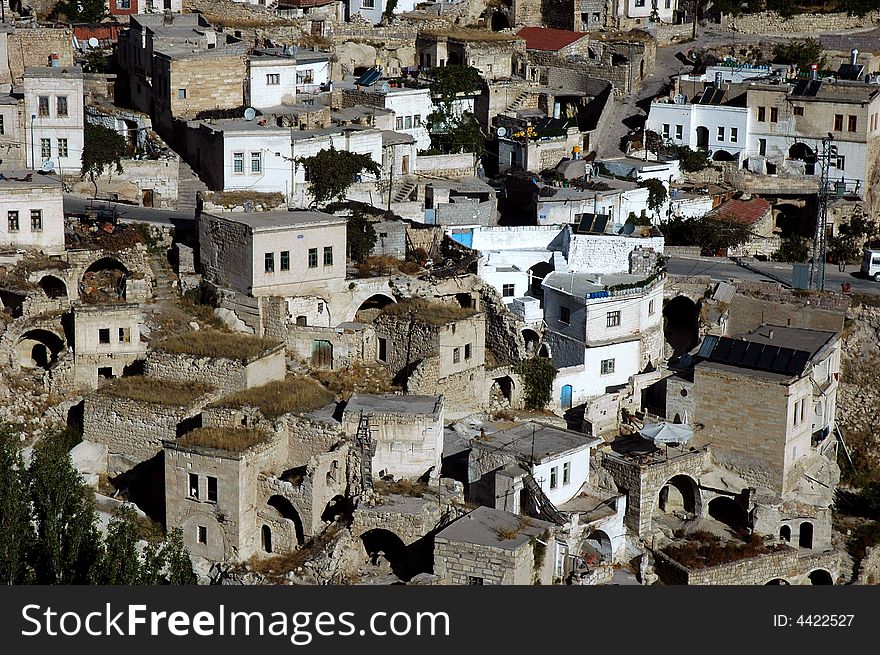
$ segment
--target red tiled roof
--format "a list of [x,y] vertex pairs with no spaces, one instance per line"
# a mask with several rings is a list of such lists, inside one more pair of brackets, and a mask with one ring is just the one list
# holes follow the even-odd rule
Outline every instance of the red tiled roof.
[[747,225],[752,225],[756,223],[768,213],[771,207],[771,203],[762,198],[757,197],[747,200],[730,199],[711,212],[714,218],[725,221]]
[[526,40],[526,46],[528,50],[557,51],[587,36],[587,33],[555,29],[551,28],[533,27],[523,27],[517,32],[517,36]]

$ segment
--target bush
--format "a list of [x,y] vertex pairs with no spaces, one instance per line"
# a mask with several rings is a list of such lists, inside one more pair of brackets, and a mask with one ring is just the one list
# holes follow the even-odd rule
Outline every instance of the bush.
[[213,404],[216,407],[227,407],[231,408],[252,407],[259,409],[264,416],[273,419],[285,414],[308,412],[325,406],[333,400],[334,394],[316,381],[306,376],[296,375],[281,381],[275,381],[261,386],[243,390],[233,394]]
[[210,448],[229,452],[240,453],[256,445],[268,441],[268,435],[262,431],[242,428],[229,428],[208,427],[197,429],[184,435],[177,440],[180,445]]
[[698,531],[691,534],[688,541],[683,544],[666,546],[662,550],[665,554],[686,568],[697,569],[711,567],[774,552],[786,547],[782,544],[767,545],[761,535],[753,534],[745,536],[743,541],[722,543],[719,536],[705,531]]
[[774,261],[798,263],[806,262],[810,255],[810,248],[807,238],[797,235],[792,235],[782,239],[780,248],[771,255]]
[[516,366],[516,372],[523,379],[524,389],[524,398],[526,406],[531,409],[543,409],[551,401],[552,386],[558,372],[551,359],[543,357],[535,357],[521,362]]
[[181,382],[170,380],[162,380],[138,376],[120,378],[101,388],[99,393],[120,398],[131,399],[139,402],[173,406],[187,406],[211,391],[213,387],[203,383]]
[[265,338],[241,334],[221,332],[213,329],[184,331],[161,340],[154,345],[155,349],[174,354],[186,354],[198,357],[224,358],[245,361],[265,354],[277,346],[279,342]]

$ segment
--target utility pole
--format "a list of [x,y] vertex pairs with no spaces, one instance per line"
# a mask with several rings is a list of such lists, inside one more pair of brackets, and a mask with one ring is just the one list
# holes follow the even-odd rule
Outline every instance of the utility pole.
[[389,184],[388,201],[387,210],[389,214],[391,212],[391,208],[393,189],[393,176],[395,164],[394,148],[392,145],[391,150],[391,154],[390,158],[391,162],[389,176]]
[[829,132],[827,136],[821,140],[822,148],[820,162],[820,179],[818,192],[817,215],[810,280],[810,288],[819,291],[825,291],[825,269],[827,253],[827,223],[829,170],[832,157],[836,157],[837,151],[837,146],[833,144],[833,135]]

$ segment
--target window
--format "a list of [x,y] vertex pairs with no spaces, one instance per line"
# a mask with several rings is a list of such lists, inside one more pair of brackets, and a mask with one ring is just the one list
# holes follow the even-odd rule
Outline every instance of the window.
[[187,97],[187,92],[185,88],[179,88],[178,91],[178,96],[177,94],[178,99],[186,99]]
[[615,370],[615,359],[611,359],[601,360],[601,374],[606,375],[613,374]]
[[563,465],[563,485],[566,485],[570,483],[571,463],[566,461]]
[[188,497],[198,499],[199,497],[199,475],[192,473],[188,473]]
[[453,363],[459,363],[460,361],[460,350],[462,350],[458,347],[454,347],[453,352],[452,359]]
[[417,114],[413,116],[413,128],[417,128],[421,127],[421,115]]
[[404,128],[407,129],[412,129],[412,117],[410,116],[406,116],[404,120]]
[[801,399],[800,414],[800,420],[802,423],[805,419],[805,411],[806,403],[805,399]]
[[644,7],[645,5],[645,0],[635,0],[635,4],[634,6],[638,8],[639,7]]
[[102,328],[98,330],[99,342],[101,344],[110,344],[110,328]]
[[43,223],[42,210],[31,210],[30,214],[31,222],[31,230],[34,232],[41,232],[43,229]]
[[648,308],[648,315],[650,316],[654,314],[655,312],[655,301],[656,300],[652,299],[649,301]]
[[550,489],[556,489],[558,485],[558,467],[552,467],[550,470]]
[[848,118],[848,132],[856,132],[857,128],[857,116],[850,115]]
[[759,155],[764,156],[766,155],[766,139],[761,138],[760,140],[759,138]]
[[252,152],[251,155],[251,169],[250,169],[252,173],[261,173],[262,169],[262,152]]
[[52,153],[51,144],[51,139],[46,138],[40,140],[41,144],[41,156],[44,160],[52,158],[51,151]]
[[131,341],[130,332],[130,328],[118,328],[118,341],[121,343],[128,343]]
[[19,230],[19,211],[7,211],[8,225],[8,232],[15,232]]
[[722,125],[717,128],[717,140],[721,142],[723,142],[725,137],[725,129]]
[[41,117],[47,117],[50,115],[49,104],[50,100],[48,96],[38,96],[38,115]]
[[565,306],[560,306],[559,311],[559,322],[566,324],[570,324],[570,308]]
[[56,112],[58,117],[68,117],[68,100],[66,96],[57,96],[56,99]]
[[0,135],[4,135],[5,133],[5,129],[4,118],[1,114],[0,117]]
[[766,111],[765,107],[758,107],[757,110],[757,121],[760,122],[765,122],[766,120]]
[[297,84],[309,84],[313,83],[313,69],[308,69],[303,71],[297,71]]
[[289,251],[281,251],[280,256],[280,270],[284,271],[288,271],[290,267],[290,255]]
[[770,122],[774,123],[778,122],[778,108],[776,107],[771,107],[770,112]]
[[738,141],[738,128],[734,127],[730,127],[730,142],[735,143]]
[[466,344],[464,347],[464,358],[466,361],[471,359],[472,355],[472,344]]
[[240,174],[244,172],[244,153],[240,152],[235,152],[237,153],[233,153],[233,159],[234,173]]
[[403,129],[403,117],[397,117],[396,120],[396,130],[399,130],[398,131]]
[[305,315],[300,315],[296,317],[295,321],[296,325],[301,326],[307,326],[308,324],[307,316]]
[[274,253],[265,253],[264,258],[264,269],[266,273],[273,273],[275,269],[275,262]]
[[325,246],[323,249],[323,266],[333,266],[333,250],[332,246]]
[[616,327],[620,325],[621,321],[621,311],[612,311],[606,313],[606,327]]
[[383,362],[387,362],[387,339],[382,337],[378,338],[378,353],[377,357],[378,361]]
[[663,138],[668,139],[670,136],[670,128],[671,128],[670,124],[663,124],[662,129],[662,134]]
[[207,498],[208,502],[217,502],[218,496],[218,481],[216,477],[208,476],[207,479]]
[[804,108],[799,106],[795,106],[793,110],[793,114],[796,116],[803,116],[804,114]]
[[675,128],[675,138],[680,141],[683,137],[683,126],[681,125],[676,125]]
[[317,248],[310,248],[308,251],[308,268],[316,268],[318,265],[318,252]]
[[845,170],[845,157],[843,156],[838,156],[836,160],[836,168],[841,171]]
[[68,139],[64,139],[58,138],[58,157],[68,157]]
[[515,297],[515,284],[503,284],[502,289],[502,297]]
[[365,9],[373,9],[375,6],[375,0],[361,0],[361,7]]
[[207,545],[207,528],[204,526],[197,526],[197,539],[198,543],[202,544]]
[[835,114],[834,121],[834,131],[843,131],[843,115]]
[[484,586],[484,578],[480,577],[472,576],[467,576],[467,582],[468,586]]
[[270,86],[280,85],[280,74],[266,74],[266,84]]

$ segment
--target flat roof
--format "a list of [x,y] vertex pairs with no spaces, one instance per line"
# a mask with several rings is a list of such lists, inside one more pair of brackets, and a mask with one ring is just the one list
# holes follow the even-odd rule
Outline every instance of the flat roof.
[[485,193],[487,192],[496,193],[496,189],[479,178],[473,177],[463,177],[456,179],[431,179],[426,182],[426,186],[437,188],[455,190],[465,192],[476,192]]
[[633,284],[644,281],[648,277],[626,273],[604,274],[552,272],[545,277],[541,287],[550,288],[580,298],[585,298],[587,294],[602,291],[612,286],[623,284]]
[[423,415],[434,416],[439,414],[443,405],[443,396],[423,395],[377,394],[360,394],[356,393],[351,396],[343,412],[358,412],[362,411],[366,414],[375,413],[388,413],[410,415]]
[[338,225],[346,223],[346,218],[315,211],[303,210],[289,211],[277,210],[265,212],[205,212],[204,215],[237,223],[250,227],[254,232],[265,231],[272,231],[285,228],[303,228],[326,225]]
[[413,136],[405,133],[387,130],[381,130],[383,146],[387,146],[414,143],[415,139]]
[[27,67],[24,72],[24,78],[41,78],[48,77],[81,79],[83,76],[82,68],[77,66],[66,66],[62,67]]
[[[516,550],[546,530],[552,528],[552,524],[538,519],[514,514],[485,506],[481,506],[455,521],[436,535],[449,541],[495,547],[507,550]],[[502,538],[509,535],[513,538]]]
[[290,133],[290,128],[282,128],[271,124],[261,125],[256,120],[250,121],[243,119],[214,119],[198,121],[202,124],[217,131],[229,132],[266,134],[285,135]]
[[304,140],[317,137],[338,134],[348,131],[369,131],[378,133],[379,131],[370,126],[354,125],[349,124],[342,126],[332,126],[327,128],[323,128],[308,130],[291,130],[291,138],[293,141]]
[[592,447],[602,443],[602,439],[565,429],[557,428],[540,422],[530,421],[512,427],[483,435],[472,440],[472,447],[515,455],[519,460],[530,461],[534,455],[535,461],[541,461],[548,457]]
[[293,52],[286,48],[264,48],[254,50],[248,57],[253,61],[285,61],[293,63],[294,65],[301,64],[315,63],[329,61],[332,56],[331,53],[302,49],[292,45]]
[[58,176],[44,174],[37,171],[17,170],[2,170],[0,173],[0,188],[24,188],[47,187],[57,187],[61,192],[61,181]]
[[767,323],[748,333],[737,336],[749,342],[785,347],[810,352],[811,358],[815,356],[836,336],[837,332],[804,328],[775,325]]

